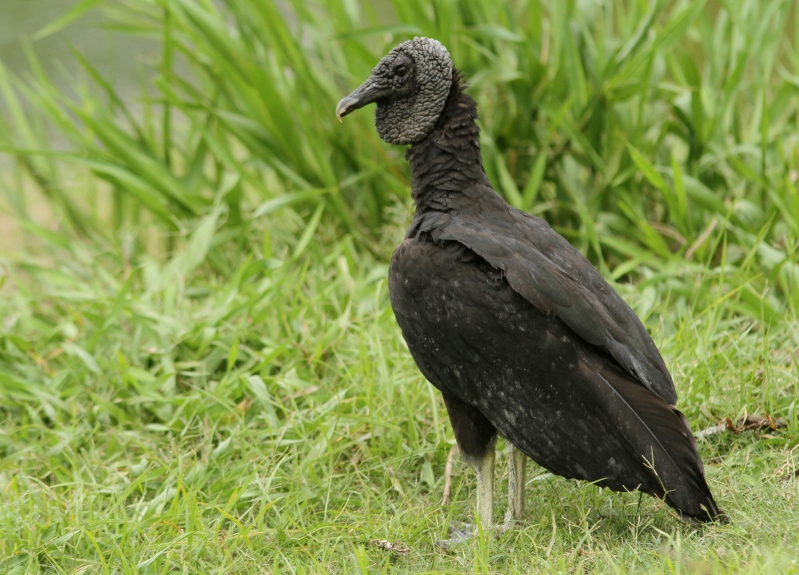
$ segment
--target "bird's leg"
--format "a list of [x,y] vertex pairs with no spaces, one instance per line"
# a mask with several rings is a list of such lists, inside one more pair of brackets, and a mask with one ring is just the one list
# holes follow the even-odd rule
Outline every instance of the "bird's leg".
[[[477,477],[477,512],[484,534],[493,528],[493,481],[495,461],[495,450],[492,443],[482,455],[464,458],[475,468]],[[451,538],[447,540],[441,540],[436,543],[439,547],[448,548],[469,540],[477,534],[477,525],[458,521],[453,521],[450,525],[450,532]]]
[[482,457],[475,462],[475,466],[477,474],[477,511],[484,531],[489,530],[493,525],[493,484],[495,461],[495,450],[492,446]]
[[[449,415],[459,450],[464,461],[475,468],[477,476],[477,511],[484,529],[488,531],[493,525],[493,477],[495,458],[495,447],[496,429],[479,409],[452,395],[442,393]],[[439,545],[447,547],[469,539],[474,535],[474,525],[454,522],[450,526],[451,537],[450,541],[441,541]]]
[[509,460],[508,508],[505,517],[504,524],[502,530],[508,530],[517,522],[521,520],[524,509],[526,474],[526,456],[508,441],[507,449]]

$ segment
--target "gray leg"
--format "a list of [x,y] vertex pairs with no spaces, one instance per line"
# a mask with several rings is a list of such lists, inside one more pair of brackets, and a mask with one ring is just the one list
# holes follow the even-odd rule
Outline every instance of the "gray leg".
[[495,451],[492,446],[483,457],[475,462],[475,466],[477,474],[477,510],[479,515],[483,530],[488,531],[493,525],[493,483],[495,460]]
[[[483,456],[477,457],[463,457],[466,461],[475,467],[477,478],[477,510],[484,533],[493,528],[493,482],[495,459],[495,450],[492,444]],[[439,547],[448,548],[469,540],[477,534],[477,525],[456,521],[452,521],[450,525],[450,539],[436,542]]]
[[526,466],[527,460],[525,455],[509,443],[507,448],[509,460],[508,508],[504,519],[503,531],[511,528],[515,522],[520,521],[523,515],[525,495],[526,471]]
[[[495,441],[497,430],[479,409],[454,396],[442,393],[446,405],[458,447],[461,453],[463,460],[475,468],[477,476],[477,510],[483,529],[488,530],[493,529],[493,477],[495,458]],[[474,535],[473,525],[454,523],[449,527],[453,538],[439,543],[445,547],[466,540]]]

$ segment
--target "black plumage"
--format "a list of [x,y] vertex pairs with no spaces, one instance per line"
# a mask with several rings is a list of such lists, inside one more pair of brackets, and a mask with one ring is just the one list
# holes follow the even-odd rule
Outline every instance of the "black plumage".
[[[498,432],[512,445],[554,474],[588,480],[617,491],[639,490],[662,499],[688,521],[711,521],[722,517],[706,482],[702,463],[685,416],[672,407],[677,398],[673,381],[653,341],[631,308],[617,295],[595,268],[543,220],[510,207],[492,188],[482,167],[475,101],[464,92],[461,75],[453,70],[438,121],[407,150],[416,212],[404,241],[393,254],[389,274],[390,301],[406,342],[421,372],[443,395],[461,453],[484,475],[493,469],[494,438]],[[374,97],[371,79],[339,105],[339,116],[373,101],[385,109],[405,95],[383,90]],[[396,48],[382,63],[382,74],[390,74],[397,53],[413,59],[413,42],[428,40],[418,39]],[[491,522],[491,481],[486,478],[489,494],[483,498],[484,522]],[[426,80],[419,74],[412,80],[418,85]]]

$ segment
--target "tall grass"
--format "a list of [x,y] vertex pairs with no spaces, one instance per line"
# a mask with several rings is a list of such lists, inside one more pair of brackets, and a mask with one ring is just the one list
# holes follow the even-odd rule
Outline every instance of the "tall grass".
[[[16,149],[72,228],[106,230],[102,214],[88,214],[59,184],[58,161],[76,161],[113,187],[113,221],[144,217],[170,229],[212,210],[216,202],[227,205],[231,225],[295,201],[315,208],[313,222],[325,214],[369,246],[385,216],[385,206],[407,196],[407,174],[398,151],[379,142],[366,114],[354,116],[342,130],[330,112],[337,99],[368,73],[377,58],[396,42],[416,33],[440,37],[472,82],[483,118],[487,170],[496,186],[513,205],[542,214],[620,277],[643,265],[660,273],[693,261],[701,264],[756,267],[778,292],[794,295],[799,204],[795,188],[796,139],[791,131],[797,108],[796,61],[790,41],[797,26],[791,2],[777,0],[763,12],[755,1],[726,2],[714,15],[703,2],[607,3],[487,3],[394,3],[395,25],[380,25],[368,5],[294,3],[282,8],[270,1],[229,0],[219,3],[174,0],[169,2],[108,2],[109,15],[120,29],[159,38],[164,50],[142,114],[134,115],[113,88],[82,60],[93,87],[69,103],[34,63],[34,78],[24,83],[0,76],[7,109],[6,149]],[[741,306],[776,317],[782,309],[776,298],[761,299],[754,286],[742,287]],[[47,123],[71,141],[70,152],[48,156]],[[24,115],[17,99],[20,91],[40,114],[32,121]]]
[[[799,210],[796,121],[799,107],[799,22],[791,1],[730,0],[719,5],[681,0],[649,2],[449,2],[393,1],[380,8],[394,10],[387,25],[369,3],[254,0],[106,0],[107,17],[118,31],[148,36],[162,45],[157,71],[137,112],[83,59],[85,86],[76,100],[66,100],[31,55],[31,75],[21,80],[0,69],[0,91],[6,112],[0,132],[3,149],[16,155],[58,211],[65,228],[114,239],[107,226],[148,223],[166,231],[182,233],[223,206],[225,228],[235,237],[253,219],[294,204],[306,215],[310,235],[321,220],[332,220],[361,246],[385,255],[388,249],[376,243],[389,206],[408,201],[408,173],[399,151],[377,139],[368,112],[355,115],[341,128],[331,113],[338,99],[366,76],[379,57],[399,41],[417,34],[441,39],[470,81],[481,111],[486,168],[497,189],[515,206],[543,215],[616,279],[632,275],[670,288],[676,296],[710,304],[730,294],[741,313],[775,322],[797,301]],[[60,169],[64,163],[76,164],[106,184],[97,194],[109,198],[100,214],[61,184]],[[714,273],[717,289],[713,294],[697,294],[691,278]],[[51,32],[98,3],[83,3],[44,32]],[[54,130],[70,143],[65,150],[55,151],[48,143]],[[32,114],[25,113],[20,99],[28,100]]]

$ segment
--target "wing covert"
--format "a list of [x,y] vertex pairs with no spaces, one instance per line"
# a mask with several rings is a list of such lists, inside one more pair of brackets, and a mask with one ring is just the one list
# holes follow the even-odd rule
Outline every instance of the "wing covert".
[[[603,348],[631,375],[643,385],[673,405],[677,399],[673,381],[657,348],[639,318],[586,258],[566,240],[554,231],[546,221],[509,207],[494,191],[491,209],[469,212],[459,211],[456,218],[445,212],[428,212],[413,224],[409,233],[428,232],[437,240],[459,242],[471,249],[494,267],[503,271],[510,286],[537,308],[556,315],[577,334],[592,345]],[[474,191],[485,202],[485,190]],[[485,212],[491,215],[490,225],[483,220]]]

